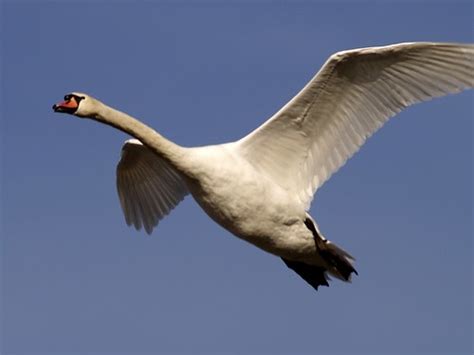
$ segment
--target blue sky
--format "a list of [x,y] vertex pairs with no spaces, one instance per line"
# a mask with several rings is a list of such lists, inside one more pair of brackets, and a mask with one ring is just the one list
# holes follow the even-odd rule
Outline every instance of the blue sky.
[[113,2],[45,1],[3,1],[1,20],[2,41],[1,136],[2,354],[139,354],[229,353],[236,354],[472,353],[472,177],[473,91],[415,106],[401,113],[381,130],[318,192],[311,210],[324,234],[356,257],[359,274],[350,285],[336,281],[316,292],[276,258],[236,238],[210,220],[189,196],[164,220],[150,237],[125,226],[115,189],[115,168],[125,135],[112,128],[52,112],[51,105],[73,90],[88,92],[112,106],[136,116],[179,144],[190,146],[232,141],[251,131],[282,106],[313,76],[329,55],[338,50],[406,41],[473,42],[473,6],[471,1],[418,2],[255,2]]

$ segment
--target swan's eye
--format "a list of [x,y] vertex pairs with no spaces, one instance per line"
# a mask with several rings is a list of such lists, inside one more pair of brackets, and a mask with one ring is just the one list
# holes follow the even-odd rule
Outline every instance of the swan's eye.
[[71,99],[72,95],[68,94],[69,95],[65,95],[64,98],[65,101],[69,101]]
[[86,98],[83,96],[74,95],[70,95],[71,97],[70,96],[71,100],[73,97],[77,103],[78,104],[84,99]]

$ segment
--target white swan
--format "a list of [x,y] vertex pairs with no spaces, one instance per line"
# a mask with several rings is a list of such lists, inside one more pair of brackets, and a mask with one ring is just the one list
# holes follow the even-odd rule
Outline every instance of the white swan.
[[172,143],[150,128],[124,113],[118,111],[85,94],[73,93],[65,96],[65,101],[53,106],[54,110],[92,119],[115,127],[137,138],[126,141],[117,170],[117,187],[126,222],[151,233],[153,227],[181,201],[189,191],[211,218],[237,236],[268,252],[281,257],[286,264],[316,289],[321,285],[328,285],[328,273],[347,282],[355,271],[352,265],[354,258],[323,237],[316,224],[307,212],[316,190],[356,152],[365,141],[391,117],[409,105],[450,93],[455,93],[474,86],[474,45],[438,43],[403,43],[389,46],[365,48],[339,52],[331,56],[314,78],[288,103],[262,126],[237,142],[194,148],[185,148]]

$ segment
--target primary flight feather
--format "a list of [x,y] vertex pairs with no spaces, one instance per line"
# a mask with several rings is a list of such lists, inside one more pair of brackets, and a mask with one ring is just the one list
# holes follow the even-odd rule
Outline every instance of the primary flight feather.
[[126,222],[138,229],[142,227],[149,233],[189,192],[211,218],[237,236],[264,250],[282,258],[285,264],[315,288],[328,284],[328,274],[348,282],[355,271],[353,264],[353,257],[324,237],[312,217],[307,213],[315,192],[360,148],[362,144],[390,118],[409,105],[474,87],[474,45],[445,43],[403,43],[388,46],[357,49],[339,52],[331,56],[311,81],[289,102],[263,125],[236,142],[195,148],[187,148],[176,145],[134,118],[112,108],[85,94],[73,93],[65,96],[65,101],[53,106],[54,110],[93,119],[120,129],[136,138],[125,142],[117,169],[117,187]]

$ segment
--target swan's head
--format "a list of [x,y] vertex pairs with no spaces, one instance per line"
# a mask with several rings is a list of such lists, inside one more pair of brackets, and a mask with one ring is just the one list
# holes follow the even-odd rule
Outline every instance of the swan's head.
[[75,92],[64,95],[64,100],[58,103],[53,105],[53,109],[55,112],[66,113],[81,117],[93,117],[96,112],[97,100],[86,94]]

